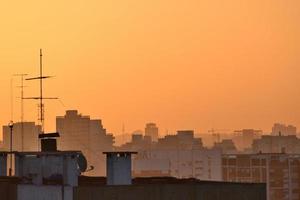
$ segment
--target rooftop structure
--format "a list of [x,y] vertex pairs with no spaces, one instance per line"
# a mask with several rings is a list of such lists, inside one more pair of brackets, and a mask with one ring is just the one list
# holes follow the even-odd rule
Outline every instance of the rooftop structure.
[[79,186],[75,187],[64,187],[64,189],[59,186],[36,186],[21,184],[19,178],[13,177],[0,177],[0,184],[1,200],[39,200],[43,199],[52,200],[110,200],[114,199],[123,200],[171,200],[181,200],[185,199],[192,200],[247,200],[266,200],[266,189],[265,184],[241,183],[215,182],[209,181],[201,181],[193,179],[178,179],[169,177],[155,178],[157,177],[145,178],[137,178],[133,179],[133,185],[107,186],[105,177],[79,177]]
[[127,152],[123,151],[125,152],[102,152],[107,155],[106,156],[106,163],[107,181],[107,185],[131,185],[132,181],[132,177],[131,172],[132,171],[131,166],[131,158],[132,154],[136,154],[138,152]]
[[78,186],[78,177],[81,172],[78,166],[78,158],[81,152],[71,151],[66,151],[62,152],[56,151],[58,152],[15,152],[15,176],[20,177],[26,183],[37,185],[58,184],[70,186]]

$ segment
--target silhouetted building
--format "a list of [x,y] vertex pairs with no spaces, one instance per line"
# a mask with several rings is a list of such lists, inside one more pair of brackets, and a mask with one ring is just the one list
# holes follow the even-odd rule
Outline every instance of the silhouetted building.
[[290,125],[286,126],[285,124],[275,123],[272,128],[272,132],[271,134],[275,136],[276,136],[283,135],[281,136],[296,135],[297,133],[297,128],[294,126]]
[[[12,145],[13,151],[36,151],[38,150],[39,142],[38,136],[41,132],[41,126],[37,125],[33,122],[26,122],[20,123],[22,122],[18,122],[13,124],[13,136],[12,134],[13,140]],[[3,126],[3,146],[4,150],[9,150],[10,146],[10,128],[7,126]]]
[[195,138],[194,135],[194,131],[192,130],[181,130],[176,132],[178,133],[175,135],[167,135],[163,138],[160,138],[157,143],[156,148],[159,149],[199,149],[203,148],[203,146],[201,138]]
[[225,139],[223,140],[219,143],[215,143],[214,147],[212,148],[217,148],[221,149],[223,154],[230,154],[237,153],[237,150],[232,140],[230,139]]
[[234,136],[233,140],[235,144],[235,145],[239,151],[242,151],[251,148],[252,143],[254,139],[260,138],[261,134],[262,136],[262,131],[260,130],[248,129],[244,129],[242,130],[238,130],[234,131]]
[[133,170],[134,176],[139,177],[162,176],[170,176],[180,178],[196,178],[202,180],[209,180],[220,181],[222,180],[221,165],[221,150],[215,149],[211,150],[202,148],[204,149],[155,149],[143,151],[139,152],[133,162]]
[[158,128],[155,123],[147,123],[145,129],[145,136],[150,136],[152,141],[157,141],[158,139],[158,132],[159,132]]
[[93,170],[87,174],[94,175],[105,175],[105,156],[101,153],[104,151],[111,151],[113,147],[114,138],[111,134],[107,134],[105,129],[103,127],[101,120],[91,120],[89,116],[83,116],[75,110],[67,110],[65,116],[56,118],[56,129],[60,136],[60,140],[58,141],[58,145],[59,149],[64,150],[76,149],[81,150],[88,160],[88,164],[94,167],[94,170]]
[[124,144],[118,148],[116,149],[127,151],[140,151],[148,149],[151,149],[152,145],[151,137],[149,136],[144,136],[141,134],[133,134],[132,137],[131,141]]
[[298,139],[295,135],[283,136],[277,136],[264,135],[261,139],[257,139],[253,141],[252,149],[254,153],[260,153],[258,152],[267,153],[280,153],[284,151],[284,152],[289,153],[300,153],[300,139]]
[[267,200],[300,200],[300,192],[299,188],[300,184],[300,154],[288,155],[290,154],[241,154],[239,155],[223,155],[222,163],[223,177],[223,181],[236,182],[263,183],[267,183]]

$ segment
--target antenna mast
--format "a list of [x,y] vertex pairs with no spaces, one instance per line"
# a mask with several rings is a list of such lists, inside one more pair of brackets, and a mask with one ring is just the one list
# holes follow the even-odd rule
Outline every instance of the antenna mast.
[[41,127],[42,134],[44,134],[44,123],[45,119],[44,114],[44,105],[43,100],[46,99],[59,99],[56,97],[44,97],[43,94],[43,79],[47,79],[53,77],[51,76],[43,76],[43,72],[42,53],[42,49],[40,49],[40,75],[37,77],[29,78],[24,80],[39,80],[40,84],[40,93],[39,97],[33,97],[23,98],[26,99],[30,99],[39,100],[39,119],[38,119],[40,123]]
[[21,90],[21,98],[20,96],[21,102],[21,110],[20,114],[21,130],[21,139],[22,137],[21,144],[21,148],[23,152],[24,144],[24,124],[23,126],[24,118],[24,86],[25,88],[24,83],[24,77],[28,75],[29,74],[15,74],[12,76],[17,76],[21,77],[21,84],[22,85],[18,86]]

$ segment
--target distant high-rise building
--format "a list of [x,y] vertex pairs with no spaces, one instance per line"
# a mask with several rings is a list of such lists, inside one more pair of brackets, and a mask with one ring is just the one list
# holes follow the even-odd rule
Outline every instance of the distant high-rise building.
[[65,116],[58,116],[56,119],[56,129],[59,133],[60,137],[58,141],[58,150],[81,150],[88,160],[88,164],[94,166],[94,170],[92,170],[88,175],[105,175],[105,156],[101,153],[104,151],[111,151],[113,147],[114,138],[111,134],[107,134],[105,129],[103,127],[101,120],[91,120],[89,116],[82,116],[80,113],[79,115],[77,110],[67,110]]
[[261,130],[247,129],[241,129],[243,130],[238,130],[234,131],[235,136],[234,136],[233,140],[238,150],[243,151],[249,148],[251,148],[252,143],[254,139],[258,139],[262,135],[262,131]]
[[295,153],[300,153],[300,139],[298,138],[294,135],[283,136],[279,136],[264,135],[262,138],[254,140],[252,145],[252,149],[254,153],[260,153],[258,152],[265,153],[280,153],[282,152],[294,154]]
[[179,130],[176,135],[166,135],[164,138],[160,138],[157,143],[156,147],[159,149],[199,149],[203,148],[202,139],[200,138],[195,138],[194,135],[194,131],[192,130]]
[[291,135],[296,135],[297,131],[297,128],[295,126],[291,125],[286,126],[285,124],[275,123],[272,128],[272,133],[270,134],[275,135],[280,135],[284,136]]
[[159,132],[158,128],[155,123],[147,123],[145,129],[145,134],[146,136],[150,136],[152,140],[153,141],[157,141],[158,139],[158,132]]
[[222,142],[216,143],[214,144],[214,148],[218,148],[221,149],[223,154],[228,154],[237,153],[237,150],[232,140],[230,139],[225,139],[221,141]]
[[[38,136],[41,132],[41,126],[37,125],[33,122],[18,122],[13,124],[12,147],[13,151],[36,151],[38,150],[39,142]],[[10,148],[10,128],[7,126],[3,126],[3,146],[4,150],[9,150]]]
[[131,141],[124,144],[118,148],[119,150],[124,151],[139,151],[149,149],[151,149],[152,144],[151,137],[149,136],[144,136],[141,134],[133,134],[132,137]]

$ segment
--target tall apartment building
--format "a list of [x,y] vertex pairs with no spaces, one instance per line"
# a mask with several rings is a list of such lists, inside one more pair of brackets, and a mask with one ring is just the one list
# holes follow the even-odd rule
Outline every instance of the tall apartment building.
[[158,130],[159,132],[158,128],[155,123],[147,123],[145,129],[145,136],[147,136],[151,137],[152,142],[153,141],[157,141],[158,139]]
[[300,139],[295,136],[296,135],[282,136],[277,136],[264,135],[262,138],[254,140],[252,145],[252,149],[253,153],[260,153],[258,152],[265,153],[279,153],[283,152],[295,154],[296,153],[300,153]]
[[267,200],[300,200],[300,154],[288,154],[280,153],[278,154],[242,154],[223,155],[222,162],[222,166],[223,180],[230,182],[243,182],[266,183],[267,187]]
[[297,129],[296,127],[292,125],[288,125],[277,123],[275,123],[272,128],[272,132],[271,134],[275,136],[276,136],[282,135],[281,136],[296,135],[297,133]]
[[[41,132],[41,126],[37,125],[33,122],[18,122],[13,124],[13,132],[12,136],[13,138],[12,147],[13,151],[37,151],[39,147],[39,141],[38,136]],[[9,150],[10,146],[10,128],[7,126],[3,126],[3,149],[5,150]]]
[[67,110],[65,116],[58,116],[56,119],[56,131],[60,133],[60,138],[58,141],[58,149],[63,150],[81,150],[86,157],[89,165],[95,167],[92,171],[87,174],[90,175],[96,175],[100,176],[105,174],[105,158],[102,152],[105,151],[111,151],[113,147],[114,138],[111,134],[107,134],[105,129],[103,127],[101,120],[93,120],[88,116],[83,116],[79,114],[77,110]]

